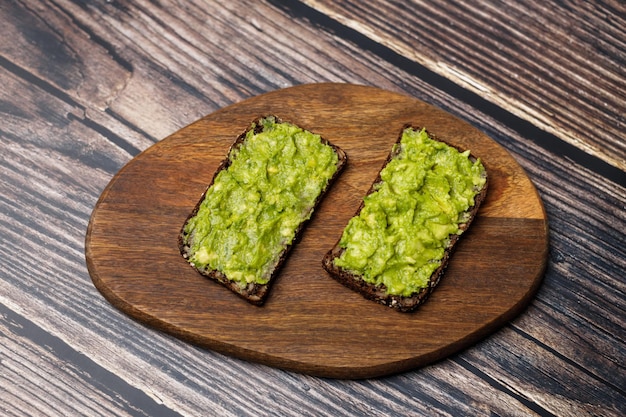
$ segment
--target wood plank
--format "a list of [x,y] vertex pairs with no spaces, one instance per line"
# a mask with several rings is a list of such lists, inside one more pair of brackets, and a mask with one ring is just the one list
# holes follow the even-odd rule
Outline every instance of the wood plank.
[[[596,391],[599,381],[592,376],[581,372],[575,364],[541,351],[533,340],[511,331],[505,331],[509,336],[503,339],[490,339],[482,345],[483,349],[470,352],[457,362],[462,363],[466,362],[479,369],[490,369],[489,375],[498,383],[510,389],[521,389],[535,404],[553,415],[564,416],[594,415],[621,416],[626,408],[623,403],[624,393],[620,386],[606,389],[600,394]],[[534,370],[530,373],[526,372],[530,368]],[[547,391],[544,387],[551,387]]]
[[[466,119],[505,146],[527,170],[544,198],[550,221],[553,250],[542,290],[537,296],[545,310],[528,310],[517,327],[551,349],[527,351],[544,361],[580,362],[581,379],[590,373],[609,383],[620,375],[612,365],[623,352],[623,337],[604,332],[619,328],[624,292],[615,260],[626,258],[621,240],[624,186],[571,162],[568,155],[544,149],[545,136],[530,125],[515,129],[483,108],[430,84],[422,73],[400,68],[306,20],[293,22],[282,10],[257,2],[230,2],[217,8],[209,3],[193,4],[135,2],[127,4],[101,2],[84,5],[67,1],[49,2],[28,1],[15,3],[18,11],[7,13],[9,2],[1,5],[2,22],[30,21],[32,15],[49,22],[54,34],[69,33],[62,41],[76,47],[87,38],[77,57],[105,51],[132,71],[137,83],[131,96],[119,89],[103,112],[98,100],[62,86],[46,67],[60,65],[62,56],[45,55],[40,48],[25,48],[18,53],[7,53],[7,43],[2,43],[3,66],[12,61],[22,72],[5,69],[0,75],[0,110],[5,121],[0,130],[0,236],[10,238],[0,257],[1,296],[5,304],[116,375],[182,414],[198,415],[214,409],[225,415],[257,415],[259,411],[286,414],[298,408],[310,415],[322,409],[327,415],[423,411],[457,415],[512,409],[533,414],[534,389],[513,379],[508,391],[490,384],[499,375],[477,363],[478,373],[447,360],[419,371],[374,381],[336,382],[277,371],[197,349],[137,325],[112,309],[92,287],[82,259],[82,241],[90,211],[108,180],[133,155],[117,143],[120,137],[140,150],[201,116],[246,97],[288,85],[313,81],[346,81],[373,85],[424,99]],[[158,14],[161,22],[153,22],[153,44],[170,42],[172,51],[192,47],[201,57],[178,55],[167,61],[155,46],[139,44],[142,18]],[[170,29],[177,20],[192,22],[183,29],[194,35],[189,42]],[[27,390],[46,398],[48,386],[25,380]],[[175,61],[194,70],[180,76],[171,65]],[[610,294],[614,309],[605,314],[601,298]],[[504,362],[515,355],[513,348],[496,350]],[[204,59],[220,70],[202,77]],[[545,323],[546,314],[552,315],[559,330],[553,332]],[[0,394],[2,409],[15,408],[16,404]],[[223,38],[214,30],[219,19],[228,30]],[[499,342],[516,341],[506,332],[494,335]],[[600,381],[594,390],[610,393],[612,388]],[[13,381],[0,372],[0,386],[9,386]],[[76,390],[90,396],[89,385],[76,384]],[[460,353],[460,358],[483,349],[481,345]],[[530,365],[524,372],[541,374],[541,367]],[[161,97],[174,97],[177,105],[165,105]],[[563,401],[576,405],[577,396],[567,394]],[[5,39],[20,41],[21,28]],[[87,84],[98,83],[101,75],[83,80]],[[228,59],[217,59],[225,49],[231,51]],[[238,77],[219,78],[233,70]],[[245,56],[245,66],[232,56]],[[67,114],[78,116],[67,124]],[[111,413],[124,413],[111,405]],[[79,105],[65,105],[67,98]],[[556,382],[566,376],[555,375]]]
[[626,50],[626,7],[621,1],[575,2],[567,7],[554,3],[495,1],[477,3],[458,1],[417,1],[409,5],[384,1],[373,3],[304,0],[313,8],[470,90],[541,128],[621,169],[626,171],[626,144],[622,139],[626,107],[624,61]]
[[[129,415],[148,416],[154,415],[173,416],[178,414],[157,403],[146,394],[128,385],[119,382],[119,378],[94,364],[83,354],[69,349],[63,341],[35,326],[31,322],[0,304],[0,333],[4,336],[0,356],[3,377],[11,381],[11,384],[3,384],[0,401],[5,416],[21,415],[106,415],[113,409],[117,409]],[[44,386],[46,395],[40,395]],[[86,391],[75,389],[82,386]],[[124,389],[115,391],[116,386]]]

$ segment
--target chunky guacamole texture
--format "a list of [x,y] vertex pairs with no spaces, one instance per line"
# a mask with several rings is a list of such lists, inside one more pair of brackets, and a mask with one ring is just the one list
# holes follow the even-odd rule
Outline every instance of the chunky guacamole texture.
[[375,191],[364,198],[364,205],[357,216],[353,217],[345,228],[339,244],[345,250],[334,262],[336,266],[360,276],[367,282],[375,285],[384,284],[389,295],[409,296],[427,287],[430,275],[440,266],[450,235],[462,233],[458,226],[468,220],[466,213],[474,203],[474,197],[485,184],[484,168],[480,160],[473,162],[469,158],[469,151],[461,152],[441,142],[431,139],[425,130],[416,130],[409,128],[403,131],[400,143],[395,145],[393,153],[398,153],[380,173],[381,181],[375,185]]
[[235,147],[229,155],[230,167],[220,171],[207,191],[196,215],[187,222],[184,228],[186,243],[190,245],[190,263],[200,269],[218,270],[233,282],[266,284],[281,253],[293,241],[297,227],[311,216],[315,202],[337,169],[338,156],[331,146],[322,143],[320,136],[288,123],[278,123],[273,116],[259,120],[263,128],[260,133],[254,133],[254,125],[249,129],[241,146]]

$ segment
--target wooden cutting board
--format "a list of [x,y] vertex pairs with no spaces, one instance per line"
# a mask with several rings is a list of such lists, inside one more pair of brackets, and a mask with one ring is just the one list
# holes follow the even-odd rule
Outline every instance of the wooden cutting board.
[[[540,285],[548,255],[548,229],[545,211],[534,186],[518,163],[500,146],[477,129],[443,111],[414,98],[370,87],[328,83],[296,86],[258,96],[217,111],[184,128],[142,152],[119,171],[104,190],[92,214],[86,237],[86,262],[94,284],[109,302],[136,320],[197,345],[246,360],[313,375],[340,378],[368,378],[401,372],[437,361],[472,344],[501,327],[523,310]],[[349,164],[320,205],[302,237],[285,264],[264,307],[256,307],[194,271],[178,253],[177,238],[181,226],[207,186],[232,142],[254,119],[271,113],[319,134],[348,152]],[[334,245],[380,168],[405,123],[423,126],[441,139],[470,151],[483,160],[490,177],[489,194],[469,232],[464,233],[443,279],[427,302],[414,313],[401,313],[365,299],[333,280],[321,267],[322,256]]]

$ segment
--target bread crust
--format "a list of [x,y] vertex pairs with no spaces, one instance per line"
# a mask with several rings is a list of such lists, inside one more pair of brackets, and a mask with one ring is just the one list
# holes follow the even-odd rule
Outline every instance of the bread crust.
[[[415,310],[428,299],[434,288],[439,284],[460,237],[458,234],[451,234],[440,265],[433,273],[429,279],[427,287],[416,293],[406,297],[397,295],[387,294],[385,284],[376,285],[366,282],[361,276],[334,265],[334,259],[340,257],[344,250],[339,245],[340,240],[327,252],[322,261],[323,268],[336,280],[345,286],[357,292],[367,299],[392,308],[401,312],[411,312]],[[469,213],[468,220],[464,223],[459,225],[459,229],[465,232],[475,218],[482,203],[486,197],[488,185],[488,175],[485,167],[485,176],[486,182],[474,199],[474,204],[467,213]],[[385,167],[397,154],[399,150],[394,152],[393,148],[400,148],[394,146],[384,162],[378,174],[366,194],[368,195],[375,191],[375,186],[382,181],[380,173]],[[402,127],[396,143],[400,143],[404,130],[408,128],[418,130],[422,128],[407,124]],[[442,140],[427,132],[430,138],[448,145],[460,151],[458,148]],[[363,199],[353,216],[358,216],[364,205]],[[473,162],[478,159],[470,153],[470,158]]]
[[[296,229],[294,239],[280,253],[268,280],[267,284],[249,283],[242,286],[238,282],[230,280],[220,271],[206,268],[201,270],[190,263],[193,268],[203,275],[214,280],[232,291],[250,303],[259,306],[264,304],[269,294],[271,287],[294,245],[299,241],[306,226],[311,219],[301,222]],[[178,237],[178,245],[182,256],[188,260],[190,256],[190,245],[184,243],[186,239],[185,226],[190,219],[196,215],[206,196],[206,192],[213,184],[219,172],[228,168],[231,164],[230,159],[232,152],[241,147],[250,128],[247,128],[238,136],[230,147],[226,156],[216,170],[210,182],[192,211],[184,222]],[[321,141],[332,148],[338,157],[337,169],[313,204],[313,213],[333,183],[347,163],[347,153],[321,136]],[[277,123],[287,122],[274,115],[267,115],[255,119],[251,124],[256,125],[253,129],[254,133],[260,133],[264,129],[260,121],[269,117],[273,117]]]

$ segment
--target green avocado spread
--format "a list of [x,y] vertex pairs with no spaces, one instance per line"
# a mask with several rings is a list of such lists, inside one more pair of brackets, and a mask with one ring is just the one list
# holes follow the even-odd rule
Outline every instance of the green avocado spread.
[[223,273],[229,280],[241,283],[267,283],[281,252],[293,241],[297,227],[311,216],[316,201],[337,169],[338,156],[332,147],[322,142],[320,136],[288,123],[278,123],[272,116],[259,120],[263,131],[255,133],[255,124],[248,130],[241,146],[233,148],[229,155],[230,166],[217,174],[212,185],[208,188],[195,216],[189,219],[184,228],[185,243],[190,245],[189,260],[196,268],[217,270]]
[[400,144],[396,144],[393,151],[395,155],[380,172],[381,180],[374,187],[374,191],[364,198],[364,204],[358,215],[351,219],[345,229],[339,243],[344,250],[334,262],[336,266],[360,276],[367,282],[376,285],[384,284],[389,295],[409,296],[427,287],[430,276],[440,265],[451,234],[460,234],[459,225],[467,221],[467,211],[474,203],[474,198],[486,181],[485,170],[479,159],[473,162],[469,159],[469,151],[461,152],[444,143],[431,139],[425,131],[408,128],[403,131]]

